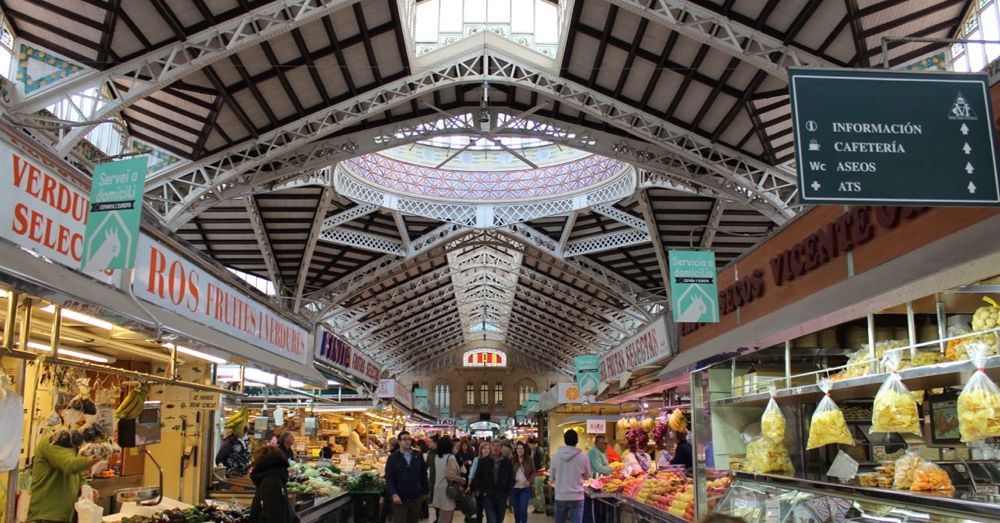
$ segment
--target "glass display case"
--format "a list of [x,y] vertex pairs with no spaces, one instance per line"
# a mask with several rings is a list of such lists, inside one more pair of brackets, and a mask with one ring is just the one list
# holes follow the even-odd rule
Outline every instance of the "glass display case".
[[885,522],[974,523],[998,521],[1000,510],[996,507],[1000,497],[993,493],[964,493],[953,496],[937,496],[929,494],[894,491],[766,475],[753,475],[736,472],[731,490],[719,501],[716,511],[741,517],[750,523],[819,523],[851,521],[856,522]]

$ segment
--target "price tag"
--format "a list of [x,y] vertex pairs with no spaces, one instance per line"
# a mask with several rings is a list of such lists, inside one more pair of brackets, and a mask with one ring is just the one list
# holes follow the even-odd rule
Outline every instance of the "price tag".
[[780,499],[768,499],[765,503],[765,521],[768,523],[780,523],[781,519],[781,503]]
[[842,482],[846,482],[856,476],[860,464],[841,449],[834,460],[827,474],[829,476],[839,478]]
[[586,432],[590,434],[606,434],[606,420],[600,419],[588,419],[586,423]]

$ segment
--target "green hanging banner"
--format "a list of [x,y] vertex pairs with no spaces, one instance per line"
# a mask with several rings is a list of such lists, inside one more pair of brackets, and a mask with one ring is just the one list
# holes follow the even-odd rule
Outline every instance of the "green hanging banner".
[[600,358],[598,355],[575,356],[574,361],[576,373],[576,383],[580,393],[584,395],[597,394],[599,388],[600,378],[600,372],[599,368]]
[[101,271],[111,269],[126,269],[134,267],[142,212],[142,201],[147,170],[147,161],[144,156],[97,165],[94,170],[87,221],[84,238],[84,249],[81,266],[84,271]]
[[719,322],[719,310],[715,254],[710,251],[668,251],[671,299],[674,320],[679,323],[710,323]]

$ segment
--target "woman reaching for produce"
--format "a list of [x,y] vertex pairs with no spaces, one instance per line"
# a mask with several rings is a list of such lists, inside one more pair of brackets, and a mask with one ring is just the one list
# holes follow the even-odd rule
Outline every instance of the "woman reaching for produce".
[[[99,458],[78,456],[75,441],[81,444],[83,439],[79,432],[63,429],[53,434],[51,438],[41,438],[36,450],[32,470],[31,497],[27,518],[29,522],[68,523],[74,518],[74,505],[78,498],[80,490],[85,481],[82,474],[98,462]],[[93,501],[97,502],[97,494],[95,489]]]
[[295,514],[286,491],[286,486],[289,476],[287,457],[278,446],[264,446],[257,450],[254,455],[251,477],[256,489],[251,505],[249,523],[296,523],[300,520]]

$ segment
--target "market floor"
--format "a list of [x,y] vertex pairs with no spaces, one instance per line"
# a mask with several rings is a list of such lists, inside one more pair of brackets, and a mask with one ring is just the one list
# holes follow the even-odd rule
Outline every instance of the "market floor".
[[[529,512],[528,523],[550,523],[553,521],[553,517],[542,514],[536,514]],[[514,518],[512,513],[508,511],[504,520],[504,523],[514,523]],[[453,523],[463,523],[463,517],[457,513],[453,519]],[[433,523],[433,518],[421,520],[422,523],[424,522]]]

